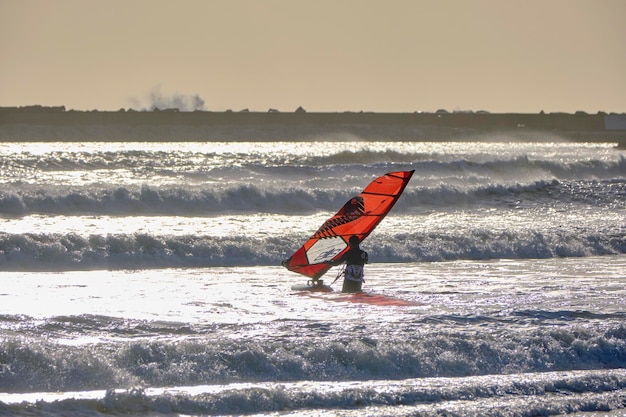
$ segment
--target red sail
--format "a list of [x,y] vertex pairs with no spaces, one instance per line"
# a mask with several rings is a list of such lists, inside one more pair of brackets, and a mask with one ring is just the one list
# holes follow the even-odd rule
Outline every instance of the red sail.
[[327,220],[311,238],[288,259],[282,263],[287,269],[304,275],[316,280],[329,270],[330,266],[323,262],[338,259],[348,250],[348,239],[355,234],[362,241],[368,236],[391,209],[404,190],[415,171],[402,171],[388,173],[374,180],[357,196],[352,198],[332,217]]

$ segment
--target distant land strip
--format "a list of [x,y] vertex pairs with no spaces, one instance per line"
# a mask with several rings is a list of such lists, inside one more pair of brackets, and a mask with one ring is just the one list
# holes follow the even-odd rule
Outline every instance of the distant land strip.
[[28,106],[24,107],[0,107],[0,142],[19,141],[262,141],[285,140],[388,140],[429,141],[454,140],[509,140],[550,141],[561,140],[603,142],[617,142],[621,148],[626,145],[626,114],[604,113],[590,114],[582,112],[570,113],[539,113],[535,114],[474,112],[396,113],[353,112],[309,113],[300,108],[294,112],[206,111],[185,112],[174,109],[143,111],[128,110],[110,111],[85,111],[67,110],[63,107]]

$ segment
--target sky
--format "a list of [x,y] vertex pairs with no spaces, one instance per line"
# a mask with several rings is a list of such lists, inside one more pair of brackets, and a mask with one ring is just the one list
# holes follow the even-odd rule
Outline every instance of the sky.
[[626,0],[188,0],[0,0],[0,106],[61,105],[77,110],[108,110],[176,106],[182,109],[266,111],[271,108],[290,113],[300,106],[309,112],[371,111],[376,112],[432,112],[439,109],[529,113],[546,112],[626,112]]

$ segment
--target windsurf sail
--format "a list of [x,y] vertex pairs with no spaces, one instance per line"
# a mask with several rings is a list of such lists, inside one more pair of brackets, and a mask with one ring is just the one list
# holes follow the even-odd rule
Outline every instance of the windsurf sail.
[[324,262],[340,258],[349,248],[348,241],[351,236],[358,236],[361,242],[367,237],[390,211],[404,190],[415,171],[400,171],[388,173],[374,180],[358,195],[348,200],[336,214],[324,222],[320,228],[289,258],[281,263],[288,269],[316,280],[332,267]]

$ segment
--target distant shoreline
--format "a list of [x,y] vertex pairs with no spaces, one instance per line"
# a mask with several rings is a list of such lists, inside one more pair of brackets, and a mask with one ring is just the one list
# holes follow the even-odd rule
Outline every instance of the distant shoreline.
[[276,112],[217,112],[205,111],[183,112],[176,109],[145,111],[124,110],[116,111],[66,111],[64,107],[29,106],[25,107],[0,107],[0,142],[27,141],[199,141],[341,140],[347,139],[432,141],[449,140],[521,140],[536,141],[559,140],[603,142],[618,142],[622,148],[626,146],[626,114],[548,113],[529,114],[517,113],[457,112],[415,113],[369,113],[365,112],[321,113],[310,113],[300,110],[292,113]]

